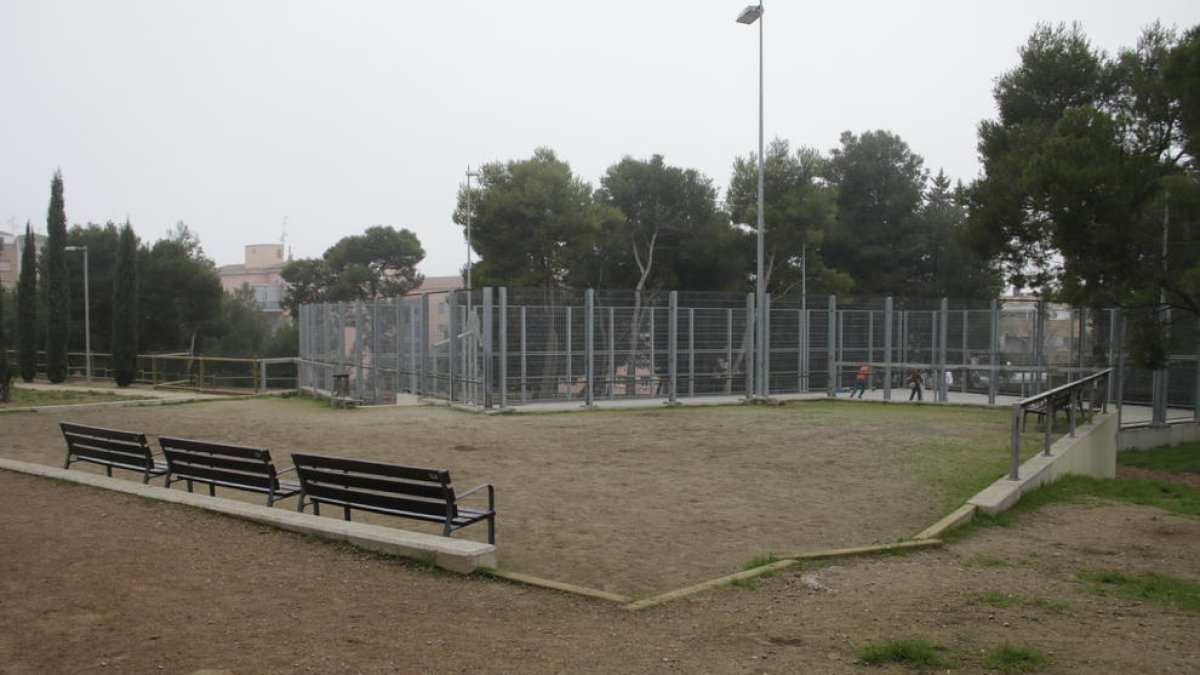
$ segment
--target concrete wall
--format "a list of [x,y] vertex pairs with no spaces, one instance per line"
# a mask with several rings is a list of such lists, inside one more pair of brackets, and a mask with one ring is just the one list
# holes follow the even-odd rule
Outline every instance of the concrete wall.
[[1021,495],[1041,485],[1053,482],[1066,475],[1073,474],[1103,479],[1115,477],[1118,427],[1118,417],[1114,414],[1099,414],[1089,423],[1076,428],[1076,437],[1063,437],[1053,444],[1050,456],[1040,453],[1022,464],[1016,482],[1003,477],[967,502],[984,513],[992,515],[1008,509],[1018,501]]
[[1119,437],[1119,449],[1123,451],[1128,450],[1146,450],[1166,446],[1173,447],[1181,444],[1200,441],[1200,426],[1193,422],[1170,424],[1166,426],[1150,426],[1121,430]]

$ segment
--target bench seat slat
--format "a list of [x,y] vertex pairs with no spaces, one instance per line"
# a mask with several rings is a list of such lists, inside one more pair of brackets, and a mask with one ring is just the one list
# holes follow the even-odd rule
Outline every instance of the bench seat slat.
[[340,471],[358,472],[413,481],[442,482],[449,482],[449,472],[444,469],[431,469],[364,460],[293,453],[294,464],[303,464],[311,468],[334,469]]
[[[313,498],[339,502],[345,504],[356,504],[377,509],[425,514],[440,519],[445,519],[447,512],[447,501],[431,501],[416,499],[401,495],[347,490],[338,487],[308,482],[306,485],[305,494]],[[455,506],[451,503],[450,514],[455,513]]]
[[203,482],[219,482],[228,485],[234,485],[243,486],[247,489],[257,491],[267,491],[276,480],[264,473],[238,472],[212,468],[199,465],[189,465],[171,462],[173,480],[189,480]]

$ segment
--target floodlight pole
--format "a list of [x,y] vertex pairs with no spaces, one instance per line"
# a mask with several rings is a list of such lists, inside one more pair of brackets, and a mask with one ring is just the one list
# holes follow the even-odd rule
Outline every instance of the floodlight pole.
[[764,237],[765,233],[764,198],[764,113],[763,3],[747,6],[738,17],[737,22],[749,25],[757,22],[759,26],[759,106],[758,151],[757,218],[756,314],[755,366],[756,398],[763,399],[768,398],[769,392],[766,369],[766,351],[768,343],[766,335],[766,314],[764,264]]
[[92,356],[90,336],[90,293],[89,289],[90,283],[89,277],[88,250],[88,246],[65,246],[64,251],[82,251],[83,255],[84,282],[85,322],[84,333],[85,331],[85,364],[86,380],[90,384],[92,380]]
[[466,225],[467,257],[466,286],[468,293],[468,302],[471,289],[472,291],[471,272],[472,263],[471,238],[472,206],[471,178],[480,178],[480,173],[476,171],[472,171],[468,165],[466,173],[467,184],[466,188],[467,192],[467,216]]

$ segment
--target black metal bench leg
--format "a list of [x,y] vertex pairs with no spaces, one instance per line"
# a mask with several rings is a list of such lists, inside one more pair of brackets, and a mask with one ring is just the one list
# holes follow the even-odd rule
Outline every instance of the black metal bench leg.
[[495,531],[494,518],[490,516],[487,521],[488,527],[488,543],[494,546],[495,540]]

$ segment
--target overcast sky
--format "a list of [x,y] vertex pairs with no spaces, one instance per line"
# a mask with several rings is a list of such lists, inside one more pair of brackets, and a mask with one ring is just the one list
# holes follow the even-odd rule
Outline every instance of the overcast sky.
[[[669,164],[700,170],[724,191],[734,158],[757,150],[758,28],[735,23],[744,0],[439,0],[435,1],[167,0],[0,0],[0,229],[45,231],[50,178],[61,167],[69,224],[130,220],[142,240],[157,241],[178,221],[185,221],[217,264],[241,263],[245,244],[279,242],[283,234],[294,258],[318,257],[339,239],[378,224],[411,229],[428,253],[420,270],[429,276],[457,274],[467,258],[462,230],[450,220],[468,165],[529,157],[537,146],[549,146],[592,186],[620,158],[663,154]],[[976,124],[995,115],[991,92],[995,78],[1018,63],[1018,51],[1038,22],[1079,21],[1094,44],[1111,52],[1134,44],[1142,28],[1156,20],[1183,30],[1200,22],[1200,1],[1129,0],[967,2],[805,2],[765,3],[765,136],[829,152],[843,131],[889,130],[903,138],[931,169],[968,182],[978,174]]]

